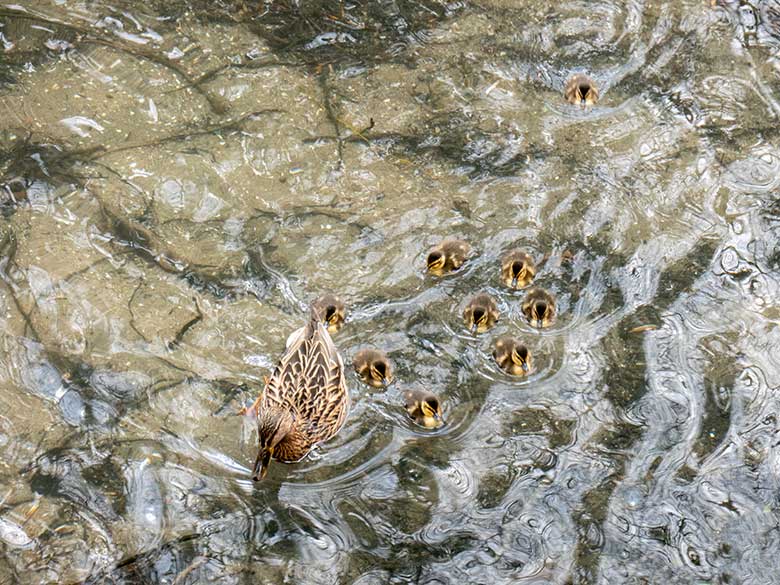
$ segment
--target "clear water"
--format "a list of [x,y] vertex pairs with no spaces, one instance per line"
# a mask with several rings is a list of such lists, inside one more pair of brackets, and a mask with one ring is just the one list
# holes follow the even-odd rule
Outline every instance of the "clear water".
[[[324,584],[571,583],[776,583],[780,572],[779,492],[780,256],[780,1],[478,1],[232,2],[23,0],[0,6],[0,190],[3,201],[0,302],[0,583],[268,583]],[[340,434],[299,465],[273,464],[266,482],[252,485],[253,437],[234,411],[254,398],[312,298],[331,290],[349,303],[350,319],[335,340],[346,361],[362,346],[382,347],[396,364],[399,382],[385,391],[368,388],[349,373],[352,413]],[[560,314],[555,326],[540,333],[523,322],[521,296],[500,286],[497,258],[513,245],[529,249],[541,263],[537,281],[558,295]],[[439,281],[422,275],[425,250],[446,235],[469,239],[477,255],[460,274]],[[491,341],[507,332],[524,339],[535,355],[536,372],[519,382],[502,374],[490,360]],[[414,426],[402,409],[402,392],[417,384],[442,396],[447,425],[433,432]],[[488,290],[497,297],[503,316],[495,329],[474,339],[459,320],[463,301],[476,290]],[[590,71],[600,88],[601,102],[586,110],[563,102],[563,83],[575,71]]]

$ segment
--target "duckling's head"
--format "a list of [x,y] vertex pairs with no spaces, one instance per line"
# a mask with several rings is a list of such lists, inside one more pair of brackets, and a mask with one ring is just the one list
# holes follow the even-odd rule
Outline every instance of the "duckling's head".
[[470,249],[469,244],[463,240],[449,239],[441,242],[430,250],[426,258],[426,264],[428,272],[438,276],[453,271],[457,270],[466,262]]
[[511,374],[517,376],[522,376],[526,375],[530,372],[532,364],[532,358],[531,353],[527,347],[516,339],[507,337],[497,340],[494,350],[493,355],[496,362],[502,369]]
[[584,105],[592,105],[596,103],[598,99],[598,90],[592,79],[586,75],[582,74],[574,74],[567,82],[565,88],[565,97],[568,102],[575,105],[579,104]]
[[427,268],[429,272],[435,273],[439,273],[443,271],[446,261],[446,257],[444,251],[440,248],[435,248],[429,252],[427,259]]
[[405,400],[405,407],[409,416],[413,419],[415,423],[426,428],[433,429],[441,427],[444,423],[442,416],[442,412],[441,403],[438,397],[432,393],[421,389],[416,389],[405,392],[404,396]]
[[511,288],[522,288],[529,285],[535,276],[536,270],[533,260],[529,254],[521,251],[512,251],[505,255],[502,261],[502,276],[505,284]]
[[552,322],[555,315],[555,299],[553,295],[546,291],[541,289],[532,289],[528,294],[523,304],[523,311],[532,326],[539,328],[548,327]]
[[328,329],[329,333],[333,334],[340,330],[344,323],[345,319],[346,311],[344,303],[337,297],[333,295],[327,294],[315,300],[312,304],[312,308],[319,316]]
[[266,408],[259,413],[257,421],[258,429],[258,454],[254,465],[252,477],[254,481],[261,481],[266,474],[275,450],[280,442],[293,430],[294,420],[294,415],[287,411],[280,409]]
[[484,332],[492,327],[498,319],[499,314],[496,303],[491,296],[485,293],[480,293],[472,298],[467,304],[463,314],[466,327],[474,334]]
[[363,381],[368,384],[377,388],[389,385],[393,381],[392,366],[389,360],[385,354],[377,350],[369,349],[365,349],[358,352],[353,359],[353,365],[356,371]]

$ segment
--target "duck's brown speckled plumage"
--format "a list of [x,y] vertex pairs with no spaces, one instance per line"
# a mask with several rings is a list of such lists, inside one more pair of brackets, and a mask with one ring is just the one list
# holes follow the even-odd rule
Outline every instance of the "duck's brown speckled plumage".
[[271,458],[283,462],[294,462],[304,458],[317,443],[329,440],[339,431],[345,420],[349,409],[349,397],[345,379],[343,362],[318,312],[314,308],[309,323],[289,337],[286,352],[269,378],[256,410],[258,426],[259,451],[252,478],[259,481],[264,476]]

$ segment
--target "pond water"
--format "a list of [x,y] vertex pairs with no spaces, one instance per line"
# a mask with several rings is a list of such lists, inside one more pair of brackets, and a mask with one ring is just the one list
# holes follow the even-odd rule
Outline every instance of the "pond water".
[[[22,0],[0,5],[0,289],[0,583],[197,583],[394,584],[776,583],[780,572],[780,305],[780,1],[647,1],[229,0]],[[352,409],[341,432],[299,464],[273,464],[263,483],[249,479],[256,451],[251,424],[234,414],[257,394],[311,300],[327,291],[343,297],[350,314],[334,340],[347,364],[361,347],[379,347],[393,359],[398,381],[386,389],[369,388],[348,372]],[[558,295],[558,320],[541,332],[527,325],[520,310],[523,294],[503,287],[497,270],[502,252],[525,248],[539,261],[536,282]],[[425,252],[444,237],[468,239],[475,252],[463,269],[443,279],[424,275]],[[534,371],[524,379],[506,376],[492,362],[492,343],[506,333],[522,339],[534,354]],[[426,431],[406,417],[402,394],[416,386],[441,396],[446,426]],[[472,337],[460,319],[465,299],[480,290],[496,297],[502,315],[495,329]],[[591,74],[601,97],[594,106],[571,106],[563,98],[564,81],[577,71]]]

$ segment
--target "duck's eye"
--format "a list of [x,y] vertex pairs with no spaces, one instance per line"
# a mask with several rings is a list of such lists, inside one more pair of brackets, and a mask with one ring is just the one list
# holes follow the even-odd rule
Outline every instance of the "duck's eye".
[[525,268],[524,263],[521,261],[517,261],[513,263],[512,267],[512,271],[513,275],[519,275]]

